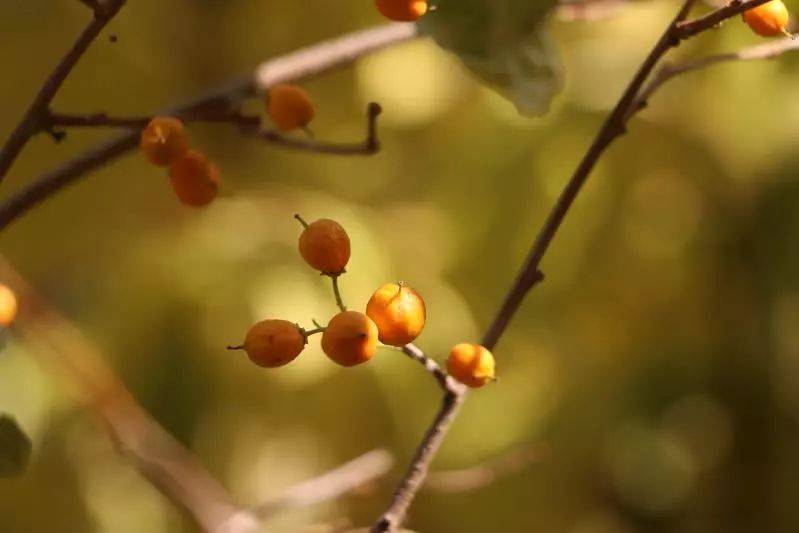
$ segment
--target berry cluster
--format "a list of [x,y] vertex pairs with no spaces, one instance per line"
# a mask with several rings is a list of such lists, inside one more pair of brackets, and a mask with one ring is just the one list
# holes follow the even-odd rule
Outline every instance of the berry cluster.
[[[304,349],[310,336],[318,333],[322,333],[321,346],[323,351],[333,362],[346,367],[362,364],[373,358],[379,342],[387,346],[401,347],[413,342],[423,330],[426,318],[426,310],[423,298],[404,282],[384,284],[377,289],[367,303],[365,313],[345,309],[339,293],[337,280],[343,274],[350,257],[350,239],[343,227],[331,219],[320,219],[308,224],[297,214],[296,217],[304,227],[299,239],[299,252],[309,266],[332,279],[337,302],[341,310],[324,326],[317,324],[315,329],[306,330],[297,324],[282,319],[268,319],[255,323],[247,333],[243,344],[228,349],[243,349],[253,363],[262,367],[271,368],[283,366],[294,360]],[[449,375],[470,387],[480,387],[495,379],[494,359],[490,351],[480,345],[464,343],[452,348],[447,365]]]
[[[207,159],[201,151],[190,149],[184,124],[180,119],[173,117],[154,117],[141,132],[140,149],[151,163],[160,167],[168,167],[171,184],[178,198],[183,204],[196,207],[206,206],[216,198],[220,184],[220,173],[218,167]],[[280,131],[285,132],[306,128],[314,116],[314,108],[310,98],[304,90],[293,85],[284,84],[274,86],[269,90],[266,100],[266,113]]]
[[218,167],[207,159],[200,151],[190,149],[184,125],[179,119],[172,117],[154,117],[141,133],[140,148],[150,162],[159,167],[168,166],[171,185],[180,201],[185,205],[200,207],[207,205],[217,196],[220,182]]

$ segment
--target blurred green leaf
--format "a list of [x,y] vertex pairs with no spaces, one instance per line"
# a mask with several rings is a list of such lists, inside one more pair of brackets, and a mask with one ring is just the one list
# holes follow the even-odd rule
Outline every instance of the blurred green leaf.
[[9,477],[18,475],[23,472],[27,465],[30,457],[32,446],[31,440],[20,428],[14,419],[4,414],[0,416],[0,477]]
[[526,115],[541,115],[548,111],[551,100],[561,88],[560,69],[544,25],[547,17],[555,4],[555,0],[438,0],[437,9],[423,18],[419,24],[422,33],[431,35],[439,45],[457,55],[470,70],[514,104],[520,113]]

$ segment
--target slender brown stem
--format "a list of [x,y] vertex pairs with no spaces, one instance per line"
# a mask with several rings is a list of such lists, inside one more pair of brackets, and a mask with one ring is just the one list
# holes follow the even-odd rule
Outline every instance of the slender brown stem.
[[436,361],[429,357],[418,347],[414,344],[410,343],[401,347],[400,350],[410,358],[420,363],[437,381],[444,391],[455,392],[459,390],[460,386],[455,380],[444,371]]
[[376,103],[370,103],[367,110],[367,134],[365,140],[357,143],[335,143],[316,140],[312,138],[306,139],[286,136],[278,132],[270,130],[256,131],[254,135],[268,142],[289,148],[302,151],[336,155],[372,155],[379,151],[379,142],[377,136],[377,118],[383,109]]
[[674,31],[674,35],[677,39],[684,40],[712,28],[716,27],[726,20],[735,16],[743,12],[768,2],[769,0],[731,0],[730,3],[703,16],[695,19],[680,22]]
[[62,58],[56,67],[42,86],[24,115],[0,151],[0,184],[17,157],[31,137],[46,127],[46,116],[49,105],[74,67],[91,44],[110,21],[124,5],[126,0],[108,0],[100,9],[93,6],[94,16],[81,33],[71,48]]
[[332,281],[332,286],[336,302],[336,304],[342,312],[347,311],[347,308],[343,301],[338,282],[338,278],[340,277],[340,274],[333,275],[329,275]]

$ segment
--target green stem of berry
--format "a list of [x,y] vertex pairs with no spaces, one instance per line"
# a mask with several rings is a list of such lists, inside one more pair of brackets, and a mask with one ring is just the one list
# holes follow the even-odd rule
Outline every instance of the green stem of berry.
[[304,228],[308,228],[309,224],[298,214],[295,214],[294,217],[297,220],[302,224]]
[[332,284],[333,290],[337,305],[342,312],[347,310],[347,308],[343,302],[343,301],[338,283],[338,278],[340,274],[330,275],[332,280]]

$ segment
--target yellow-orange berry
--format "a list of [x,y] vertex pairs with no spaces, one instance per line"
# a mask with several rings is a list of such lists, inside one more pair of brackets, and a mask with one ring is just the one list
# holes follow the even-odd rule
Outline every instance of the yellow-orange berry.
[[190,150],[172,162],[169,169],[169,174],[172,187],[178,197],[183,204],[196,207],[201,207],[210,203],[218,194],[220,180],[218,167],[212,163],[201,153],[195,150]]
[[297,325],[285,320],[273,319],[267,319],[254,324],[247,333],[243,347],[251,361],[257,365],[269,368],[283,366],[295,359],[302,351],[306,343],[305,336]]
[[478,388],[495,379],[495,361],[491,352],[481,345],[470,343],[462,343],[452,347],[447,364],[448,373],[457,380],[471,388]]
[[306,127],[314,117],[315,113],[313,104],[307,92],[299,87],[288,84],[282,84],[271,87],[268,92],[267,114],[279,129],[284,132]]
[[11,325],[16,317],[18,309],[17,299],[14,292],[7,286],[3,284],[0,284],[0,327],[6,327]]
[[341,225],[331,219],[319,219],[306,226],[299,239],[299,250],[301,255],[310,266],[317,270],[330,275],[337,275],[344,271],[350,257],[350,240],[346,232]]
[[772,37],[787,34],[787,27],[789,19],[789,13],[784,3],[780,0],[772,0],[754,8],[745,11],[742,15],[745,22],[756,34],[766,37]]
[[428,4],[427,0],[376,0],[376,6],[380,13],[390,20],[404,22],[414,22],[423,16],[428,10]]
[[322,336],[321,345],[324,352],[329,358],[340,365],[348,367],[363,363],[371,359],[375,352],[377,344],[377,328],[373,321],[365,314],[353,311],[344,311],[334,316],[330,321]]
[[141,132],[140,143],[140,148],[152,164],[159,166],[166,166],[179,157],[186,153],[188,149],[188,142],[183,123],[178,119],[171,117],[154,117]]
[[366,313],[377,325],[380,341],[385,344],[395,346],[403,346],[413,341],[421,332],[424,327],[426,313],[424,301],[418,293],[401,281],[400,283],[387,283],[378,288],[369,300],[366,309]]

